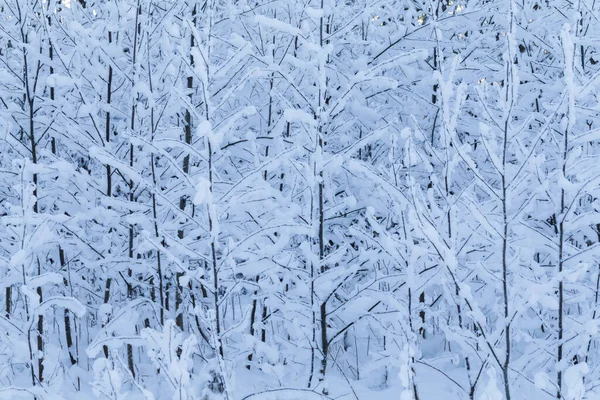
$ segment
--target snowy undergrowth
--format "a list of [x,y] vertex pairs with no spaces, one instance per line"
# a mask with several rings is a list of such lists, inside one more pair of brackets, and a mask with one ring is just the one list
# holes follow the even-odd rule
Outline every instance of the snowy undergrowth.
[[11,399],[175,399],[179,400],[324,399],[590,400],[599,398],[600,192],[599,3],[592,0],[409,0],[0,0],[0,397]]

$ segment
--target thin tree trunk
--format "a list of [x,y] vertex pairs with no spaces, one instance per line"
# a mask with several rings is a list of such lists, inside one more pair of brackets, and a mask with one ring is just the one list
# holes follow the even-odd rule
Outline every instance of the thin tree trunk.
[[[219,304],[219,285],[218,268],[216,246],[216,238],[214,234],[215,221],[213,221],[213,212],[212,208],[217,206],[213,204],[209,204],[207,212],[208,212],[209,229],[211,236],[211,255],[213,278],[214,307],[215,317],[215,325],[217,344],[217,350],[220,356],[223,357],[224,353],[221,337],[220,313]],[[212,194],[213,188],[213,158],[212,145],[209,139],[207,139],[208,159],[209,190]],[[214,212],[214,216],[216,217],[218,213]]]
[[[180,283],[180,279],[184,274],[181,272],[176,272],[176,325],[182,330],[184,329],[183,312],[182,306],[183,296],[183,287]],[[186,144],[191,145],[192,141],[192,118],[190,109],[185,109],[185,125],[184,140]],[[190,170],[190,154],[185,154],[182,167],[183,173],[189,174]],[[191,72],[187,79],[187,87],[189,91],[189,99],[191,105],[192,103],[193,95],[192,91],[193,87],[193,76]],[[179,206],[181,210],[185,210],[187,203],[187,196],[181,196]],[[195,3],[192,12],[192,22],[195,27],[196,21],[196,5]],[[192,32],[190,35],[190,49],[193,48],[195,42],[193,34]],[[183,240],[184,234],[184,227],[178,230],[178,237]],[[190,67],[193,68],[194,64],[194,59],[192,55],[190,55]]]
[[[111,98],[112,94],[113,72],[112,66],[109,61],[108,70],[106,100],[107,108],[105,122],[105,138],[106,146],[109,146],[111,138]],[[112,173],[110,164],[106,164],[105,168],[106,170],[106,196],[110,199],[112,196]],[[111,286],[112,282],[112,277],[108,276],[106,280],[103,303],[108,304],[110,299]],[[103,350],[105,357],[108,358],[109,353],[108,348],[105,344]],[[109,47],[112,43],[112,32],[108,31],[108,39]],[[105,326],[103,322],[103,327]]]
[[[564,291],[562,275],[564,267],[565,259],[564,251],[565,247],[565,230],[566,195],[564,185],[561,185],[560,212],[557,220],[559,240],[558,247],[558,272],[560,277],[558,291],[558,337],[557,360],[559,366],[557,369],[557,399],[562,398],[562,386],[563,382],[562,371],[560,364],[563,359],[563,344],[564,328],[563,324],[564,314]],[[574,83],[572,79],[574,73],[573,68],[574,59],[573,57],[575,49],[563,49],[565,66],[565,77],[568,95],[567,126],[564,132],[562,155],[562,176],[567,180],[567,162],[568,156],[570,131],[574,122],[571,118],[575,111],[572,107],[575,103]],[[570,40],[565,44],[563,40],[563,46],[569,45]],[[565,34],[570,36],[570,31]]]
[[[78,357],[73,350],[73,340],[71,326],[70,311],[65,308],[64,313],[65,337],[70,360],[71,364],[73,365],[77,364]],[[54,52],[52,42],[49,40],[49,54],[50,64],[49,71],[50,75],[54,74],[54,69],[52,65],[54,58]],[[66,264],[64,249],[59,245],[58,249],[59,253],[59,259],[61,270],[65,268]],[[57,156],[57,149],[55,137],[51,137],[51,151],[53,155]],[[54,103],[55,97],[55,90],[52,85],[50,88],[50,97],[51,103]],[[50,27],[52,23],[52,18],[48,16],[47,20]],[[70,286],[70,280],[65,279],[65,286]],[[79,377],[78,379],[78,388],[79,386]]]
[[[508,301],[509,297],[508,286],[508,222],[507,198],[508,186],[506,178],[506,167],[508,152],[508,140],[509,118],[507,117],[504,126],[503,153],[502,161],[503,165],[503,173],[501,178],[502,192],[502,207],[503,227],[502,250],[502,276],[504,311],[505,325],[504,329],[505,355],[505,359],[502,368],[505,396],[506,400],[510,400],[509,375],[509,367],[511,352],[511,326],[509,318],[509,308]],[[507,78],[506,86],[508,91],[511,86]]]
[[[156,249],[157,257],[157,271],[159,287],[159,292],[160,310],[159,314],[160,324],[164,326],[164,313],[165,309],[164,298],[164,291],[163,276],[161,260],[161,253],[160,249]],[[159,238],[159,234],[157,214],[156,192],[152,191],[152,209],[154,224],[155,238]],[[154,109],[154,107],[151,108],[150,117],[151,141],[153,143],[156,132]],[[155,155],[153,151],[151,155],[151,171],[154,188],[157,188],[157,178],[155,164]],[[152,76],[150,62],[149,39],[147,44],[148,55],[149,89],[152,94],[153,92]]]
[[[320,272],[322,275],[327,269],[324,263],[324,223],[324,177],[322,159],[323,161],[323,125],[320,114],[322,110],[327,104],[327,81],[320,83],[318,94],[318,100],[319,114],[317,118],[319,125],[317,131],[317,142],[316,140],[318,163],[315,167],[315,172],[318,182],[318,237]],[[320,305],[321,350],[322,354],[320,376],[320,381],[324,381],[326,373],[329,353],[329,349],[327,317],[327,300],[324,300]],[[330,31],[329,22],[325,28],[324,16],[322,15],[319,22],[319,44],[322,50],[325,45],[324,35]],[[325,66],[321,60],[319,63],[319,74],[324,73]],[[324,0],[321,0],[321,9],[324,13]],[[326,387],[323,391],[325,395],[329,392]]]
[[[23,49],[24,73],[25,95],[28,108],[30,149],[33,165],[37,164],[38,160],[37,151],[37,143],[35,137],[35,107],[36,89],[42,62],[37,63],[35,74],[31,77],[29,73],[28,57],[27,54],[29,50]],[[37,383],[43,383],[44,359],[44,343],[43,339],[44,329],[44,316],[40,314],[37,321],[37,352],[38,368]],[[35,198],[33,206],[33,210],[36,215],[39,211],[38,194],[38,175],[34,172],[33,179],[34,188],[32,193]],[[21,34],[23,43],[28,43],[28,37],[21,27]],[[37,293],[41,302],[43,299],[42,287],[37,287]],[[41,274],[41,266],[38,258],[37,262],[38,264],[37,275]],[[32,86],[31,88],[29,78],[33,78]]]
[[[273,98],[271,94],[274,86],[274,74],[271,74],[269,85],[269,100],[267,120],[267,136],[270,136],[273,119],[272,115],[273,107]],[[254,297],[252,304],[250,322],[250,335],[253,336],[255,331],[253,325],[256,319],[257,305],[258,300],[256,297],[258,293],[258,289],[254,293]],[[266,332],[264,328],[262,328],[261,339],[262,343],[266,341]],[[267,182],[268,174],[267,168],[265,169],[263,173],[263,179]],[[262,310],[263,320],[267,313],[267,307],[263,305],[263,312]],[[265,157],[268,157],[269,147],[267,144],[265,151]],[[248,356],[248,360],[252,362],[253,356],[252,352]],[[273,46],[272,57],[275,58],[275,46]],[[274,34],[272,41],[273,45],[276,43],[276,38]],[[258,284],[260,276],[256,276],[256,283]],[[250,365],[247,365],[247,369],[250,369]],[[280,191],[283,189],[280,185]],[[276,12],[274,16],[276,19]]]
[[[135,86],[138,72],[137,59],[138,36],[141,32],[141,26],[139,22],[139,18],[142,10],[138,0],[134,32],[132,65],[133,63],[133,81],[132,85]],[[135,256],[134,247],[134,236],[135,232],[134,225],[130,223],[129,230],[129,247],[128,256],[133,264]],[[133,378],[136,376],[133,355],[133,347],[129,342],[126,347],[127,351],[128,366]],[[132,269],[128,267],[127,293],[127,297],[129,301],[133,300],[135,294],[132,282],[133,280]],[[135,132],[136,106],[138,98],[132,98],[130,127],[131,132]],[[135,189],[133,179],[129,180],[129,200],[131,203],[135,202]],[[129,154],[129,167],[133,169],[135,160],[134,155],[134,145],[130,143]]]

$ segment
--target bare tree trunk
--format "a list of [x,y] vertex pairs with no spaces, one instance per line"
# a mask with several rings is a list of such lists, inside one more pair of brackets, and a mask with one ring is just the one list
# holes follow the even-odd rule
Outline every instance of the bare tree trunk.
[[[507,202],[508,204],[507,194],[508,184],[506,178],[506,167],[508,154],[509,116],[507,116],[504,125],[504,132],[502,158],[503,172],[501,179],[502,191],[502,208],[503,226],[502,249],[502,276],[504,311],[505,325],[504,329],[505,357],[504,363],[502,367],[505,396],[506,400],[510,400],[509,374],[508,376],[511,351],[511,324],[509,318],[509,307],[508,303],[509,299],[508,284],[508,248],[509,244],[508,237],[508,217]],[[507,93],[510,88],[511,83],[507,75],[506,87]]]
[[[562,154],[562,176],[567,180],[567,166],[569,147],[569,140],[573,123],[572,117],[576,111],[572,108],[575,103],[575,98],[573,77],[574,73],[574,57],[575,47],[571,41],[570,34],[572,33],[563,31],[562,41],[565,66],[565,73],[564,73],[568,96],[567,125],[564,132]],[[566,212],[568,213],[566,202],[566,193],[563,185],[561,185],[560,206],[559,216],[555,217],[558,225],[558,272],[560,276],[558,291],[558,336],[557,363],[560,364],[563,359],[563,346],[564,328],[563,324],[564,316],[564,291],[562,275],[565,261],[565,237],[566,231],[565,224]],[[562,390],[563,381],[562,372],[562,367],[557,367],[557,398],[559,399],[563,397]],[[567,48],[567,46],[573,46],[573,48]]]
[[[141,8],[139,0],[138,0],[134,32],[132,65],[134,73],[132,77],[133,81],[132,85],[135,86],[138,72],[137,59],[138,37],[141,32],[141,26],[139,22],[139,18],[141,14]],[[129,342],[127,345],[127,354],[128,366],[133,378],[136,376],[133,355],[133,350],[132,346]],[[129,229],[129,247],[128,256],[134,263],[134,236],[135,232],[134,225],[130,224]],[[128,300],[132,300],[135,294],[132,282],[133,280],[132,269],[128,267],[127,296]],[[136,106],[138,98],[132,98],[131,115],[130,127],[131,132],[135,132]],[[129,200],[131,203],[135,202],[135,189],[133,179],[129,180]],[[134,145],[130,143],[129,154],[129,167],[133,169],[135,160],[134,155]]]
[[[267,136],[271,135],[271,131],[273,120],[273,98],[271,94],[274,86],[274,74],[271,74],[269,85],[269,100],[267,120]],[[258,289],[254,293],[254,298],[252,304],[250,322],[250,335],[253,336],[255,331],[253,325],[256,320],[257,304],[258,300],[256,297],[258,293]],[[261,334],[261,341],[266,343],[266,331],[263,326]],[[263,304],[262,316],[263,320],[267,314],[267,307]],[[265,169],[263,173],[263,178],[266,182],[268,178],[268,171]],[[267,144],[265,151],[265,157],[268,157],[269,151],[269,147]],[[253,357],[253,353],[248,354],[248,360],[252,361]],[[275,46],[273,46],[272,57],[275,58]],[[272,40],[273,45],[276,43],[276,38],[274,34]],[[256,275],[256,283],[258,284],[260,277]],[[246,369],[250,369],[250,365],[248,365]],[[282,191],[283,187],[280,187],[280,191]],[[276,12],[274,16],[276,17]]]
[[[209,229],[211,236],[211,255],[213,278],[214,308],[215,316],[215,327],[217,343],[217,349],[215,349],[222,358],[224,353],[221,337],[220,338],[221,330],[220,319],[219,296],[219,285],[218,268],[216,248],[216,241],[217,239],[214,234],[215,221],[213,221],[213,210],[210,208],[217,207],[213,204],[208,205],[208,213]],[[211,194],[213,190],[213,156],[212,145],[209,139],[207,139],[208,159],[208,171],[210,188]],[[214,216],[216,217],[218,213],[214,212]]]
[[[176,277],[176,324],[182,331],[184,328],[182,302],[183,288],[179,282],[184,273],[180,272],[177,272]],[[192,118],[190,109],[185,109],[185,127],[184,140],[186,144],[190,145],[192,141]],[[191,72],[187,78],[187,87],[190,93],[189,94],[190,106],[192,103],[193,95],[192,91],[193,87],[193,76]],[[184,173],[189,175],[190,169],[190,154],[185,154],[182,167]],[[181,210],[185,210],[187,203],[187,196],[181,196],[179,206]],[[196,24],[196,19],[197,5],[195,3],[192,11],[193,23],[194,27]],[[195,42],[193,32],[190,35],[190,48],[193,48]],[[182,227],[178,232],[178,237],[183,240],[184,234],[184,230]],[[190,68],[193,68],[194,64],[194,59],[192,55],[190,55]]]
[[[72,365],[76,365],[78,362],[78,356],[74,348],[72,332],[70,311],[66,309],[65,308],[64,313],[65,339],[70,360]],[[58,246],[59,260],[61,270],[67,267],[64,249],[60,245]],[[49,58],[51,62],[49,69],[50,75],[54,74],[54,69],[52,65],[54,58],[54,49],[51,41],[49,39]],[[57,156],[57,149],[55,137],[51,137],[51,151],[53,155]],[[55,90],[53,86],[50,89],[50,99],[53,104],[55,98]],[[51,26],[52,22],[52,17],[47,17],[48,25]],[[70,279],[65,279],[65,286],[70,286]],[[78,377],[78,390],[80,386],[80,380]]]
[[[159,314],[160,324],[164,326],[165,298],[160,248],[156,250],[157,256],[157,271],[159,287],[159,292],[160,310]],[[160,238],[158,226],[157,211],[156,194],[153,190],[152,195],[152,213],[154,222],[155,238]],[[153,93],[152,72],[150,62],[150,41],[148,38],[147,46],[149,86],[150,93]],[[154,107],[151,107],[150,118],[151,141],[153,143],[156,132]],[[152,152],[150,161],[151,165],[152,180],[155,188],[157,187],[157,178],[155,164],[155,154]]]
[[[35,106],[36,90],[40,71],[42,66],[40,60],[37,63],[34,75],[30,76],[29,67],[28,50],[24,47],[23,52],[25,96],[28,109],[29,127],[29,148],[31,155],[33,164],[38,164],[37,148],[37,144],[35,136]],[[37,382],[42,384],[44,376],[43,374],[44,368],[44,342],[43,338],[44,330],[44,316],[40,314],[37,321],[37,364],[38,369]],[[33,177],[34,188],[33,193],[35,200],[33,207],[34,214],[39,212],[38,193],[38,175],[34,172]],[[28,35],[24,32],[25,26],[21,26],[21,36],[23,43],[28,43]],[[39,297],[40,301],[43,301],[42,287],[37,287],[36,291]],[[41,266],[38,258],[37,261],[38,266],[37,271],[38,275],[41,274]]]
[[12,307],[12,285],[8,285],[5,290],[5,316],[8,320],[10,318]]
[[[105,141],[107,146],[109,146],[111,138],[111,102],[113,78],[113,68],[109,61],[108,70],[106,102],[107,108],[105,122]],[[112,196],[112,173],[110,164],[106,164],[105,168],[106,170],[106,196],[110,199]],[[106,280],[104,296],[104,303],[107,304],[110,299],[110,294],[112,281],[112,277],[108,276]],[[108,348],[105,344],[103,347],[104,354],[107,359],[109,354]],[[112,32],[108,31],[108,40],[109,46],[112,42]]]
[[[317,175],[318,185],[318,238],[320,273],[324,273],[327,269],[324,263],[324,248],[325,244],[324,239],[324,175],[322,162],[324,149],[323,148],[323,123],[320,115],[327,103],[327,81],[321,82],[318,93],[318,107],[319,107],[317,119],[319,124],[317,132],[317,139],[316,143],[318,158],[318,165],[315,165],[315,174]],[[326,373],[329,353],[329,349],[327,317],[327,298],[320,305],[320,315],[321,347],[322,355],[320,375],[320,380],[323,381]],[[329,33],[330,27],[329,23],[325,26],[324,14],[320,17],[319,26],[319,46],[323,49],[326,43],[324,35]],[[325,66],[321,60],[319,63],[319,74],[324,73]],[[321,9],[324,13],[324,0],[321,0]],[[323,393],[328,394],[327,388],[324,388]]]

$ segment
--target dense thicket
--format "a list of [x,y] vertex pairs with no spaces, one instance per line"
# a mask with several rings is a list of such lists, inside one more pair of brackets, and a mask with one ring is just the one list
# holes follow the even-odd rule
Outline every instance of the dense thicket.
[[191,1],[153,0],[0,0],[0,398],[17,399],[248,399],[373,398],[430,399],[592,399],[599,396],[600,199],[598,69],[599,5],[593,0],[357,0]]

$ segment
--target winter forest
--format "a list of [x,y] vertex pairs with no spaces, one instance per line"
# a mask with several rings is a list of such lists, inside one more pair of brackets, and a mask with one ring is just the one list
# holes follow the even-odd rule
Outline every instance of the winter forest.
[[0,0],[0,399],[55,400],[95,399],[128,400],[571,400],[600,399],[600,4],[594,0]]

